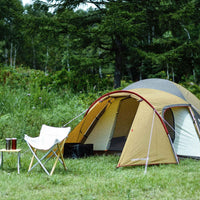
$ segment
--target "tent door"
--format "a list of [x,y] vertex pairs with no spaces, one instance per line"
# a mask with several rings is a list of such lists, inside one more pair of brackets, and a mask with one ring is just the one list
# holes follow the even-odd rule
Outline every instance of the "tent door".
[[166,121],[165,123],[168,131],[171,138],[172,142],[173,143],[175,139],[175,125],[174,116],[172,111],[170,108],[166,110],[164,114],[164,118]]
[[130,98],[125,98],[120,101],[117,114],[116,115],[115,122],[113,125],[113,132],[111,135],[111,139],[109,143],[108,142],[108,147],[107,149],[111,151],[122,151],[123,148],[125,144],[129,131],[134,119],[139,103],[137,100],[129,97]]
[[174,145],[175,151],[177,154],[177,155],[189,157],[200,157],[200,140],[191,115],[190,111],[185,107],[186,108],[181,107],[183,108],[172,108],[172,110],[175,120],[175,135]]

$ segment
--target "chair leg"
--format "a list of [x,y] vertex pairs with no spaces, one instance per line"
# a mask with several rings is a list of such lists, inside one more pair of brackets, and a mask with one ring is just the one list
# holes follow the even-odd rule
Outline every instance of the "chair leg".
[[[28,170],[29,172],[33,164],[34,158],[35,158],[33,154],[29,167]],[[36,155],[36,151],[38,150],[34,149],[33,150],[33,151]]]
[[60,156],[60,151],[57,155],[56,161],[55,162],[50,173],[50,177],[52,175],[55,169],[57,163]]
[[62,161],[62,165],[63,164],[65,170],[67,170],[63,157],[62,152],[62,150],[64,146],[65,140],[61,143],[61,148],[59,144],[57,144],[58,152],[56,160],[53,166],[51,171],[50,176],[52,175],[55,169],[57,163],[60,157]]
[[[56,158],[57,156],[58,147],[56,151],[54,150],[52,150],[52,154],[51,157],[55,156]],[[59,158],[60,163],[63,164],[62,160]]]
[[[50,149],[49,150],[40,160],[36,154],[37,149],[31,147],[29,143],[27,141],[27,144],[29,147],[33,155],[33,156],[30,163],[28,171],[29,172],[36,166],[39,164],[40,164],[40,165],[47,174],[51,176],[53,173],[55,169],[56,165],[58,161],[59,160],[63,165],[65,170],[67,170],[64,160],[62,152],[66,139],[64,140],[59,144],[57,144],[57,151],[59,152],[55,152],[52,150],[56,147],[55,146]],[[49,161],[47,160],[51,160],[50,159],[53,155],[54,154],[56,157],[56,159],[54,164],[52,168],[50,174],[44,166],[45,163]],[[50,156],[50,158],[48,158],[44,164],[41,162],[41,161],[47,157],[47,154],[48,156],[50,152],[54,153]],[[34,159],[38,160],[36,161],[38,162],[33,165]]]
[[65,170],[67,170],[67,168],[65,164],[62,152],[63,147],[64,147],[65,142],[64,140],[62,144],[61,145],[61,149],[58,143],[57,147],[58,145],[58,149],[60,153],[60,157],[62,161],[62,163],[64,167]]
[[[28,142],[27,144],[29,147],[33,155],[36,159],[45,172],[49,175],[51,175],[49,173],[40,160],[37,156],[32,148],[29,144]],[[33,169],[32,167],[29,171]],[[33,161],[33,158],[32,159]]]

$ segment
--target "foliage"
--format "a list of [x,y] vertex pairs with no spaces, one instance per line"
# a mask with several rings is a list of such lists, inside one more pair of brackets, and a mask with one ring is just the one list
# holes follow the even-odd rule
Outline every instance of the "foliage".
[[[39,70],[19,68],[1,68],[0,75],[0,79],[3,84],[0,87],[0,138],[11,137],[23,138],[24,133],[30,133],[31,135],[35,135],[43,123],[55,126],[62,126],[88,108],[93,101],[104,93],[106,93],[106,89],[112,88],[105,84],[107,84],[106,80],[98,83],[97,87],[93,87],[91,82],[88,81],[86,86],[76,83],[76,80],[81,81],[74,76],[74,81],[71,81],[70,76],[66,70],[60,71],[52,75],[48,75]],[[74,127],[80,118],[71,123],[70,126]],[[99,89],[106,88],[103,90]]]
[[[21,67],[17,68],[9,67],[2,67],[0,70],[0,81],[4,84],[2,85],[7,85],[11,88],[22,88],[27,89],[30,93],[33,91],[37,91],[37,98],[44,96],[48,92],[54,90],[69,90],[75,92],[94,92],[102,90],[111,89],[112,87],[112,77],[108,76],[101,78],[97,75],[85,74],[81,73],[81,71],[69,71],[63,68],[64,69],[51,73],[46,73],[40,70],[28,69]],[[30,98],[35,98],[34,96]]]
[[[27,93],[27,91],[22,89],[12,90],[6,87],[0,87],[0,124],[1,133],[0,137],[3,138],[8,137],[12,137],[23,138],[24,133],[28,133],[35,136],[40,129],[42,124],[48,124],[54,126],[63,126],[67,122],[77,115],[84,111],[88,105],[92,101],[86,103],[79,99],[78,95],[73,95],[69,93],[61,94],[54,92],[48,93],[40,90],[36,91],[37,87],[31,93]],[[75,125],[69,124],[73,127]]]
[[200,99],[200,89],[198,85],[196,85],[193,81],[192,83],[193,78],[191,78],[192,80],[188,82],[182,82],[181,85],[184,85],[182,86],[186,88],[191,92],[199,99]]
[[[99,89],[106,85],[111,85],[116,88],[120,87],[122,79],[134,81],[154,76],[159,77],[163,77],[165,71],[167,79],[171,78],[176,82],[186,81],[192,77],[194,82],[199,84],[200,70],[199,66],[200,60],[200,27],[199,22],[200,18],[199,9],[199,1],[195,0],[181,1],[135,1],[100,1],[94,0],[90,1],[80,0],[78,1],[60,0],[44,2],[39,0],[35,0],[32,5],[26,5],[24,9],[20,0],[15,0],[7,1],[3,0],[1,4],[0,29],[0,65],[3,66],[21,67],[28,66],[32,69],[39,69],[50,75],[58,73],[56,76],[60,76],[59,73],[65,73],[71,81],[67,83],[75,91],[86,91],[95,87]],[[56,84],[61,85],[64,80],[60,80],[56,83],[52,84],[52,80],[49,76],[46,81],[53,86],[57,87]],[[81,10],[79,6],[88,3],[94,7],[87,10]],[[108,81],[108,75],[113,77]],[[75,87],[74,83],[78,83]]]
[[109,77],[101,78],[97,75],[87,74],[83,73],[80,71],[75,72],[73,71],[68,71],[64,69],[63,69],[59,71],[58,71],[53,75],[52,76],[53,81],[51,86],[54,88],[63,88],[63,86],[67,87],[68,88],[74,92],[80,91],[81,92],[86,92],[90,91],[93,92],[101,90],[110,89],[112,88],[112,81]]
[[[37,70],[29,69],[22,67],[15,68],[13,67],[3,67],[3,65],[0,69],[0,80],[3,85],[7,85],[11,88],[23,88],[27,89],[32,85],[34,85],[37,81],[37,84],[41,85],[49,82],[43,71]],[[44,84],[43,86],[45,86]]]

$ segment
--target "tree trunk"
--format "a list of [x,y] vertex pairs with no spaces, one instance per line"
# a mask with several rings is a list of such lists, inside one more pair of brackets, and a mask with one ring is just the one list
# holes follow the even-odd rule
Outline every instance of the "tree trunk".
[[122,53],[118,50],[120,49],[116,49],[115,54],[115,65],[114,80],[114,87],[115,89],[121,87],[121,72],[122,60],[122,56],[120,54]]
[[102,69],[100,65],[99,68],[99,76],[102,80],[103,76],[102,73]]
[[139,80],[142,80],[142,72],[143,66],[143,62],[142,60],[141,66],[139,68]]
[[114,43],[115,59],[115,65],[114,80],[114,87],[115,89],[121,87],[121,77],[123,62],[123,57],[122,53],[123,55],[122,48],[122,43],[119,36],[116,36]]
[[69,35],[67,35],[67,71],[71,72],[70,71],[70,67],[69,60]]
[[48,51],[48,47],[47,45],[46,55],[46,59],[45,70],[45,74],[47,74],[47,72],[48,60],[49,56]]
[[119,69],[118,66],[115,66],[114,80],[114,87],[115,89],[120,87],[121,85],[121,74]]
[[196,81],[196,76],[195,69],[193,69],[193,79],[195,83]]
[[11,41],[10,54],[10,66],[14,65],[13,64],[12,59],[13,47],[13,43]]
[[34,41],[32,37],[32,43],[33,57],[33,68],[36,69],[36,61],[35,58],[36,60],[36,55],[35,50]]
[[172,66],[172,79],[174,83],[175,81],[175,79],[174,70]]
[[167,65],[167,78],[169,81],[169,73],[168,62]]
[[8,50],[9,49],[5,48],[5,65],[8,66]]
[[16,64],[17,51],[17,48],[15,46],[14,50],[14,54],[13,63],[14,68]]

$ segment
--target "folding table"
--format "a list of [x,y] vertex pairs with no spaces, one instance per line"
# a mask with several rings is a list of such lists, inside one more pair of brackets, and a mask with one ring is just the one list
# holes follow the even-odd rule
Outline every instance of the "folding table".
[[3,165],[3,154],[4,152],[13,153],[18,153],[17,165],[18,175],[20,172],[20,155],[21,149],[9,149],[11,150],[4,149],[0,149],[1,154],[0,161],[0,167],[4,166]]

